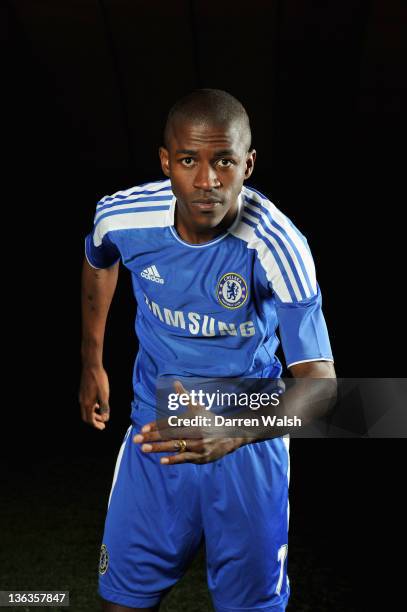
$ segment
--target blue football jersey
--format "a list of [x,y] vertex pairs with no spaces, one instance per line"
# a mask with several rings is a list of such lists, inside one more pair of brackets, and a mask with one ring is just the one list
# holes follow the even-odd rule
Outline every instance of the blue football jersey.
[[181,239],[174,226],[175,199],[169,178],[134,187],[105,197],[97,204],[93,230],[85,238],[86,259],[93,268],[106,268],[121,260],[131,273],[133,287],[138,306],[135,324],[139,345],[133,376],[134,396],[151,405],[155,404],[156,381],[158,376],[187,377],[277,377],[281,375],[281,365],[275,353],[279,343],[278,328],[287,365],[316,360],[333,360],[326,326],[321,307],[321,294],[316,280],[314,263],[306,239],[286,216],[261,193],[252,187],[244,186],[239,196],[237,217],[226,232],[207,243],[195,245]]

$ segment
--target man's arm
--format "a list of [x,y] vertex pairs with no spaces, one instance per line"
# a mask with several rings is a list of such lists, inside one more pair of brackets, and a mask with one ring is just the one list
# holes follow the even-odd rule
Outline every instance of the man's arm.
[[[218,459],[244,445],[281,436],[291,432],[292,427],[284,425],[261,425],[246,430],[246,434],[242,436],[228,437],[226,431],[224,436],[219,438],[215,427],[201,428],[201,436],[197,435],[199,428],[194,426],[194,438],[191,440],[191,428],[170,427],[164,418],[161,423],[157,421],[148,424],[132,439],[136,443],[142,443],[142,452],[174,452],[174,438],[185,439],[188,451],[161,458],[160,463],[168,465],[187,462],[198,463],[207,463]],[[261,424],[261,415],[267,417],[271,414],[281,417],[299,417],[305,426],[315,419],[324,416],[336,398],[336,374],[332,361],[311,361],[292,365],[289,369],[295,379],[299,379],[294,386],[281,396],[279,406],[261,407],[255,414]],[[198,414],[209,416],[202,406],[200,411],[190,405],[191,416]],[[251,419],[253,412],[247,410],[232,416]],[[189,394],[178,380],[174,386],[177,393]],[[314,383],[309,379],[317,379],[322,382]]]
[[109,418],[109,384],[107,375],[103,367],[103,345],[107,316],[117,284],[119,266],[118,262],[109,268],[97,269],[92,267],[84,257],[82,276],[82,341],[81,345],[82,367],[82,373],[79,394],[79,400],[82,418],[85,422],[100,430],[105,429],[105,423]]
[[329,361],[312,361],[310,362],[306,362],[293,365],[289,369],[294,378],[336,378],[336,375],[333,362]]

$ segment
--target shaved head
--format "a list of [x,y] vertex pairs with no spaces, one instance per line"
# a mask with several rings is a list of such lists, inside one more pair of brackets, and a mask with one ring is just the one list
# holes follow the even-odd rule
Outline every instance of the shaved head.
[[173,134],[176,128],[176,126],[186,122],[196,124],[224,127],[228,126],[232,123],[237,123],[240,128],[242,141],[247,152],[251,147],[251,133],[249,119],[246,111],[242,104],[234,97],[230,94],[222,90],[214,89],[197,89],[178,100],[169,111],[164,132],[164,145],[168,149]]

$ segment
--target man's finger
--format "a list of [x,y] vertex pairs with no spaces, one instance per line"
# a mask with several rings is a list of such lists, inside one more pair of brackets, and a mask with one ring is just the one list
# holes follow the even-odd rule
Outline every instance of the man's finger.
[[105,423],[109,420],[110,411],[108,405],[104,404],[101,411],[101,405],[97,402],[86,406],[81,407],[82,411],[82,417],[85,422],[90,425],[97,429],[102,430],[106,427]]
[[141,430],[142,433],[144,434],[144,433],[157,431],[159,427],[157,421],[153,421],[144,425]]
[[102,430],[106,428],[105,422],[105,418],[93,410],[90,415],[89,421],[89,424],[99,430]]
[[184,453],[179,453],[175,455],[166,456],[161,458],[160,461],[161,464],[166,465],[180,464],[190,462],[195,463],[199,461],[200,457],[199,453],[191,452],[182,452]]
[[[165,441],[152,443],[142,443],[141,450],[146,453],[169,452],[177,451],[179,447],[179,440],[173,440],[169,441]],[[188,439],[190,440],[185,440],[186,444],[186,451],[183,453],[190,451],[190,452],[199,453],[203,448],[204,440],[192,440]]]
[[104,430],[106,427],[105,423],[101,422],[97,422],[95,419],[92,424],[96,429],[100,430]]
[[174,382],[174,388],[176,392],[176,393],[181,394],[189,394],[189,393],[184,387],[181,382],[182,381],[177,380],[175,381]]
[[151,431],[153,432],[143,433],[139,433],[134,436],[133,440],[135,443],[148,442],[155,442],[160,441],[163,439],[161,433],[158,431]]
[[[174,440],[180,438],[189,438],[193,433],[190,428],[182,427],[168,427],[168,423],[165,429],[156,430],[148,432],[143,432],[143,430],[133,438],[134,442],[138,443],[143,442],[152,442]],[[202,437],[197,435],[194,437]]]
[[205,406],[198,403],[192,403],[191,399],[190,392],[185,389],[181,381],[177,380],[174,383],[174,388],[178,395],[188,395],[189,401],[188,407],[192,417],[197,414],[199,414],[203,410],[205,410]]
[[99,413],[103,420],[104,421],[108,421],[110,417],[110,408],[108,403],[106,402],[100,402],[99,409]]

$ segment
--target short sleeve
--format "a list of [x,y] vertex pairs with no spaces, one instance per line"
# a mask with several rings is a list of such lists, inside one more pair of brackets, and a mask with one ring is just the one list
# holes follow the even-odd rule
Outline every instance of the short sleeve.
[[249,248],[254,249],[256,253],[255,278],[259,285],[261,294],[269,297],[273,303],[272,325],[276,326],[275,314],[277,318],[282,346],[287,366],[306,361],[328,360],[333,361],[327,328],[322,311],[322,299],[316,276],[314,261],[306,238],[285,214],[261,193],[252,188],[246,188],[244,192],[244,204],[241,227],[235,231],[236,235],[247,242]]
[[314,261],[307,240],[287,218],[291,228],[291,243],[289,242],[290,234],[286,230],[286,250],[281,249],[281,258],[274,252],[274,264],[271,268],[269,276],[269,287],[273,291],[281,341],[287,367],[306,361],[328,360],[333,361],[328,332],[322,309],[322,298],[320,289],[316,279],[316,273]]
[[333,361],[333,359],[327,327],[322,310],[322,299],[320,290],[317,284],[317,294],[302,301],[290,302],[282,302],[278,297],[274,296],[281,341],[286,361],[288,367],[301,362],[323,360]]
[[103,231],[103,234],[100,230],[99,222],[102,217],[97,209],[95,216],[93,229],[85,238],[85,255],[88,262],[92,267],[99,269],[107,268],[112,266],[120,259],[121,255],[117,246],[113,241],[108,231]]

